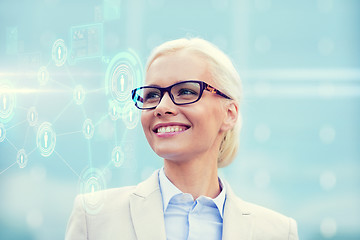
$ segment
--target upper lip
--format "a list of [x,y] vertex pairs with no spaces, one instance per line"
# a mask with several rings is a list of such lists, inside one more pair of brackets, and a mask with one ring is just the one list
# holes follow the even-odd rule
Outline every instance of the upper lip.
[[155,125],[152,129],[153,132],[156,132],[157,129],[163,127],[178,126],[183,126],[187,128],[191,127],[187,124],[174,122],[169,122],[171,123],[159,123]]

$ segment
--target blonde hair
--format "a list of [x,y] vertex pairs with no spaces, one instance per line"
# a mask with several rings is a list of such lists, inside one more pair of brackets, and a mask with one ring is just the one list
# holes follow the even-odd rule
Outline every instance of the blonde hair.
[[[209,65],[210,73],[219,89],[238,103],[240,103],[242,92],[241,81],[238,73],[228,56],[213,44],[203,39],[197,38],[183,38],[166,42],[160,45],[153,50],[148,59],[146,66],[146,73],[150,66],[155,59],[163,55],[177,52],[181,50],[187,50],[203,58]],[[239,143],[239,136],[241,125],[240,112],[238,119],[234,127],[226,132],[225,133],[219,149],[218,162],[218,167],[224,167],[230,164],[234,159],[238,149]]]

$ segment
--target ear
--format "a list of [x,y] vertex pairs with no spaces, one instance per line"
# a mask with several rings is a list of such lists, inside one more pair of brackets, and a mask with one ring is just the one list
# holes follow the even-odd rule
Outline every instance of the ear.
[[225,115],[222,126],[221,127],[221,131],[225,132],[233,128],[238,120],[239,114],[239,106],[237,102],[233,101],[232,101],[225,104]]

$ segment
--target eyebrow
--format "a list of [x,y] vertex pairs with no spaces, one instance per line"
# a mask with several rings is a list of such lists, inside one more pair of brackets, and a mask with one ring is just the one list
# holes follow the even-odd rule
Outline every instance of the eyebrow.
[[[191,79],[180,80],[182,79],[178,80],[172,84],[168,85],[169,86],[176,84],[180,82],[189,81],[201,81],[197,78],[189,78]],[[160,85],[156,84],[152,84],[148,85],[144,85],[144,86],[153,87],[157,87],[162,88]]]
[[152,84],[150,85],[146,85],[144,86],[151,87],[159,87],[161,86],[156,84]]

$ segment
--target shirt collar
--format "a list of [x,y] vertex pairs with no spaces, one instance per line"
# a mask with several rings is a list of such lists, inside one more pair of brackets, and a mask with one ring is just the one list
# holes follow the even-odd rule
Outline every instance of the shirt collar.
[[164,213],[170,201],[173,196],[177,195],[182,193],[175,185],[171,183],[171,182],[166,176],[162,167],[159,172],[159,178],[161,193],[162,193],[163,207]]
[[[165,211],[172,197],[179,194],[183,194],[183,192],[176,187],[165,175],[163,167],[162,167],[159,172],[159,180],[163,203],[163,209],[165,213]],[[221,189],[222,189],[220,193],[217,197],[213,199],[209,197],[203,196],[199,196],[206,198],[211,201],[214,202],[217,207],[222,218],[223,218],[223,214],[224,206],[226,198],[226,187],[225,185],[220,178],[218,178]]]

